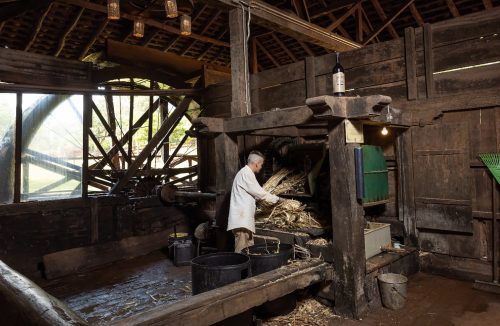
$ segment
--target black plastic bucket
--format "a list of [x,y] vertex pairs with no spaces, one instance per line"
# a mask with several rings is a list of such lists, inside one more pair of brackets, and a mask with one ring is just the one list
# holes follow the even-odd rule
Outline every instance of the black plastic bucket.
[[194,258],[191,262],[192,270],[192,291],[193,295],[205,292],[246,278],[250,275],[249,268],[250,264],[250,260],[248,256],[238,253],[222,252],[218,253],[208,254]]
[[194,256],[194,248],[193,243],[189,240],[185,240],[181,242],[174,242],[172,246],[173,248],[173,261],[175,266],[189,266]]
[[[280,244],[278,253],[277,251],[277,244],[259,244],[251,246],[246,250],[243,251],[250,257],[251,265],[251,273],[254,276],[273,270],[287,264],[288,260],[292,258],[293,250],[293,246],[289,244]],[[255,309],[255,312],[259,315],[265,317],[269,317],[287,314],[295,309],[297,299],[295,293],[291,293],[282,297],[265,303]]]
[[276,254],[277,248],[277,244],[258,244],[249,247],[242,252],[249,256],[251,265],[251,272],[253,276],[254,276],[273,270],[287,264],[288,260],[292,258],[293,250],[293,246],[289,244],[279,244],[279,250]]
[[[246,278],[250,276],[250,260],[248,256],[239,253],[222,252],[198,256],[191,261],[192,271],[192,291],[193,295],[205,292]],[[242,326],[252,325],[253,319],[253,310],[251,309],[244,312],[226,319],[213,325],[222,326],[231,326],[235,325]]]

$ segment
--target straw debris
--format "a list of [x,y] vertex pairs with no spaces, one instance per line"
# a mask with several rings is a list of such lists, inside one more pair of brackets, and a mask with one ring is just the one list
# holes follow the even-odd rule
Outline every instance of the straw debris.
[[313,298],[309,298],[299,302],[296,309],[287,315],[275,317],[264,321],[263,325],[268,326],[279,326],[283,325],[298,326],[306,325],[323,326],[329,325],[332,318],[341,318],[334,314],[331,307],[324,306]]
[[[257,204],[256,219],[257,224],[272,225],[279,228],[289,229],[294,228],[321,228],[321,225],[311,213],[305,211],[306,206],[296,200],[290,199],[286,199],[276,205],[271,205],[262,201]],[[307,177],[305,173],[293,174],[293,170],[283,168],[275,174],[264,184],[263,188],[273,194],[278,195],[285,193],[289,193],[293,190],[296,194],[298,190],[304,192],[304,188]]]

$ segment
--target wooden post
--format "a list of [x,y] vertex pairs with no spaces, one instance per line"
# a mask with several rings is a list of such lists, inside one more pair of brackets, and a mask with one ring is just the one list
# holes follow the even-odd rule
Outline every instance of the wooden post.
[[415,207],[414,194],[413,170],[412,143],[411,130],[406,130],[398,135],[396,139],[396,146],[398,173],[398,210],[399,220],[404,222],[405,236],[405,244],[407,245],[416,246],[418,243],[417,236]]
[[433,76],[434,68],[433,47],[432,26],[431,24],[425,24],[423,29],[424,37],[424,50],[425,72],[425,76],[426,90],[427,98],[431,98],[434,97],[434,80]]
[[306,98],[316,97],[316,92],[315,71],[315,59],[313,56],[309,56],[305,58],[305,64],[306,86]]
[[329,126],[329,151],[330,173],[333,237],[334,241],[333,250],[336,278],[334,282],[335,304],[336,313],[350,318],[361,319],[367,310],[367,304],[364,292],[364,285],[366,264],[364,242],[364,213],[362,205],[356,200],[354,149],[359,144],[345,144],[345,122],[341,121],[330,121]]
[[[151,110],[149,110],[148,123],[148,143],[150,142],[153,134],[153,114]],[[147,170],[151,168],[151,162],[154,158],[150,156],[148,159],[146,166]],[[153,100],[153,96],[150,96],[149,99],[149,107],[152,107],[154,102]],[[150,89],[153,90],[154,88],[154,82],[150,80]]]
[[91,104],[91,95],[84,95],[83,102],[83,128],[82,151],[83,158],[82,169],[82,190],[81,190],[83,199],[84,197],[85,199],[88,195],[89,173],[88,168],[89,146],[89,131],[91,124],[91,115],[92,111]]
[[[217,236],[217,245],[219,249],[228,250],[230,247],[228,233],[226,232],[229,207],[229,199],[233,180],[238,170],[239,164],[239,159],[238,155],[239,151],[237,137],[226,134],[221,134],[215,139],[216,153],[216,186],[217,190],[216,205],[216,221],[219,228],[219,233]],[[232,88],[231,117],[237,117],[245,114],[247,106],[251,108],[250,96],[247,96],[247,90],[245,74],[241,72],[247,71],[248,63],[245,48],[245,32],[246,27],[244,11],[240,8],[236,8],[229,11],[230,40],[231,44],[231,64]],[[249,80],[249,73],[247,77]]]
[[[133,160],[133,132],[132,130],[134,126],[133,114],[134,110],[134,96],[130,94],[129,103],[129,129],[128,134],[130,134],[130,136],[128,140],[128,155],[130,158],[132,162]],[[134,85],[133,78],[130,78],[131,88],[131,90],[134,90]],[[131,164],[131,162],[129,162],[127,167],[130,168]],[[151,111],[151,105],[148,109],[148,113],[150,109]]]
[[14,174],[14,195],[13,199],[14,203],[19,203],[21,198],[21,179],[22,147],[22,122],[23,118],[22,105],[22,93],[16,93],[16,122],[15,137]]
[[418,95],[417,86],[417,79],[416,56],[415,33],[415,28],[409,27],[405,29],[405,56],[406,74],[407,92],[407,96],[408,100],[413,100],[417,99],[417,93]]

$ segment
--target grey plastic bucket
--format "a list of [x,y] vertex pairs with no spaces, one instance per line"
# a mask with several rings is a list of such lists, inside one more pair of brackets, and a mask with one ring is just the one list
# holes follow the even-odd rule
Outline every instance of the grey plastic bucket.
[[403,308],[405,304],[407,295],[407,285],[408,279],[404,275],[391,273],[386,273],[378,276],[379,285],[381,294],[382,304],[386,307],[393,310],[397,310]]

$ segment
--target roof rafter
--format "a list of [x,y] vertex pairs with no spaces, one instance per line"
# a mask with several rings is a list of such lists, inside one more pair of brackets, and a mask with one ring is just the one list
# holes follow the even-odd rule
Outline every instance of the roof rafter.
[[453,17],[459,17],[460,15],[459,11],[455,4],[453,0],[445,0],[448,7]]
[[74,29],[78,23],[85,9],[84,8],[80,8],[77,14],[73,20],[73,23],[70,25],[61,38],[58,48],[54,54],[57,58],[62,51],[65,45],[66,41],[66,39],[68,36]]
[[260,42],[256,37],[255,41],[258,48],[271,60],[276,67],[279,67],[280,65],[279,63],[268,51]]
[[[317,25],[308,22],[300,18],[295,15],[289,14],[279,9],[260,0],[248,0],[248,4],[252,15],[252,19],[255,23],[273,30],[279,30],[281,33],[300,40],[309,42],[330,50],[345,51],[360,48],[361,45],[329,31]],[[240,5],[231,0],[204,0],[228,8],[234,8]]]
[[[378,0],[371,0],[371,2],[377,12],[378,15],[381,19],[383,21],[387,20],[387,16],[383,8]],[[387,28],[392,37],[395,39],[399,38],[399,36],[391,22],[390,24],[388,24]]]
[[327,30],[332,31],[336,29],[339,26],[348,18],[354,14],[358,7],[359,6],[360,6],[363,1],[364,0],[358,0],[356,3],[351,6],[347,12],[343,14],[340,18],[332,23],[328,26],[326,28]]
[[83,60],[87,54],[91,47],[92,47],[99,37],[103,32],[107,26],[109,21],[106,19],[101,22],[101,23],[87,44],[84,48],[79,56],[79,60]]
[[412,4],[415,0],[406,0],[393,14],[393,15],[384,21],[384,23],[378,28],[367,38],[363,44],[364,45],[368,44],[371,40],[377,36],[380,32],[386,28],[388,24],[392,23],[406,8]]
[[[103,13],[107,13],[107,8],[106,6],[82,0],[56,0],[59,2],[73,5],[83,7],[87,9]],[[143,18],[144,24],[145,24],[170,33],[180,35],[180,29],[175,27],[171,26],[150,18]],[[190,35],[184,37],[192,38],[203,42],[210,43],[221,46],[226,47],[230,47],[229,43],[208,37],[199,35],[195,33],[191,33]],[[137,16],[122,12],[121,14],[121,18],[133,21],[137,18]]]
[[276,42],[287,54],[292,60],[292,61],[297,62],[298,60],[297,58],[288,48],[280,39],[276,34],[277,33],[272,33],[271,35]]
[[40,17],[38,21],[37,25],[29,41],[24,50],[27,51],[29,51],[31,47],[34,43],[38,34],[40,31],[44,21],[46,17],[51,9],[53,5],[53,2],[51,2],[48,6],[47,8]]
[[425,23],[425,22],[415,4],[416,3],[412,3],[409,8],[410,8],[411,13],[414,18],[418,24],[418,25],[422,27]]

